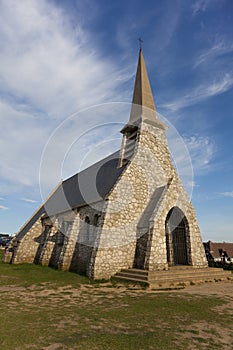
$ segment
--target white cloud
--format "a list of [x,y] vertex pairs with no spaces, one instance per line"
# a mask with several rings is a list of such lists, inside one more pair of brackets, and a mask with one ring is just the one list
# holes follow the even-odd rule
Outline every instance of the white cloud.
[[28,198],[21,198],[21,200],[29,203],[36,203],[39,201],[35,200]]
[[209,2],[209,0],[198,0],[194,2],[192,6],[193,13],[195,14],[200,11],[205,11]]
[[81,21],[77,16],[75,28],[65,12],[53,3],[45,0],[26,0],[22,1],[12,0],[1,0],[0,8],[0,121],[2,125],[0,131],[0,154],[1,160],[0,177],[2,193],[19,192],[38,186],[39,166],[42,150],[49,136],[59,123],[72,113],[85,107],[99,103],[113,100],[118,97],[119,75],[124,82],[125,72],[119,70],[115,64],[98,54],[88,32],[82,28]]
[[223,41],[218,41],[217,44],[215,44],[211,47],[203,51],[196,59],[193,67],[195,68],[202,64],[208,64],[211,62],[215,61],[217,57],[230,53],[233,51],[233,46],[230,42],[230,44],[228,44]]
[[209,137],[193,135],[195,136],[188,137],[184,137],[184,141],[190,153],[195,174],[197,175],[203,172],[203,171],[210,170],[211,164],[214,154],[214,144],[210,141]]
[[171,137],[170,138],[168,134],[169,139],[168,139],[171,152],[177,168],[180,177],[184,177],[187,179],[182,181],[185,181],[189,187],[199,186],[194,183],[192,176],[193,176],[193,171],[195,175],[199,175],[205,171],[209,171],[211,169],[212,161],[214,153],[214,146],[208,137],[194,135],[189,137],[185,136],[182,138],[182,142],[175,137]]
[[[51,190],[62,179],[64,179],[85,168],[112,153],[120,148],[121,141],[122,137],[119,131],[123,127],[127,120],[126,119],[130,112],[131,103],[108,103],[98,105],[83,111],[69,118],[59,125],[47,143],[43,153],[40,166],[40,184],[44,199],[48,194],[48,190]],[[85,123],[81,122],[85,119]]]
[[208,136],[203,136],[195,134],[191,136],[181,135],[171,122],[163,115],[159,113],[157,113],[160,120],[162,120],[168,127],[167,131],[167,135],[168,143],[173,162],[175,166],[177,172],[189,195],[191,198],[193,187],[200,187],[194,180],[194,176],[200,175],[204,173],[212,171],[213,167],[213,159],[216,147],[213,143]]
[[0,210],[8,210],[9,208],[5,206],[1,205],[0,206]]
[[229,90],[233,87],[233,72],[228,72],[230,73],[225,73],[225,75],[216,80],[208,81],[204,83],[197,87],[195,87],[187,93],[181,97],[171,102],[165,103],[161,107],[174,111],[178,110],[185,107],[196,104],[206,99],[223,93]]
[[[78,24],[74,30],[67,15],[50,2],[46,1],[27,0],[22,2],[11,0],[1,2],[0,21],[1,54],[0,59],[0,75],[4,90],[12,95],[22,103],[26,102],[34,108],[44,112],[55,118],[62,118],[81,107],[103,101],[114,96],[113,91],[116,86],[115,79],[119,72],[115,72],[115,68],[111,63],[99,56],[93,47],[93,43],[87,41],[88,34]],[[80,23],[79,18],[76,23]]]
[[196,187],[196,188],[201,186],[194,181],[189,181],[191,182],[187,182],[187,186],[192,188]]
[[194,16],[195,15],[199,12],[204,12],[210,7],[215,5],[221,1],[219,0],[197,0],[193,3],[192,8]]
[[226,197],[230,197],[233,198],[233,191],[229,191],[231,192],[224,192],[220,194],[224,196]]
[[[43,148],[43,144],[46,140],[49,134],[49,130],[46,129],[44,124],[40,122],[39,118],[27,112],[22,111],[15,109],[18,107],[6,103],[0,102],[0,120],[3,125],[0,132],[0,155],[2,164],[0,168],[1,190],[2,193],[7,193],[12,190],[15,191],[20,191],[22,188],[35,185],[38,178],[39,161],[41,152]],[[14,184],[18,185],[14,189]]]

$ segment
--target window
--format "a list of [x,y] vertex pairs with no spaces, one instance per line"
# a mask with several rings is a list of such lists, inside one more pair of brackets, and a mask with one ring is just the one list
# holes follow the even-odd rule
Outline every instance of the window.
[[85,226],[84,239],[85,241],[89,241],[90,229],[90,219],[87,215],[85,218]]
[[98,223],[100,215],[96,214],[94,216],[94,222],[93,222],[95,226],[98,226]]

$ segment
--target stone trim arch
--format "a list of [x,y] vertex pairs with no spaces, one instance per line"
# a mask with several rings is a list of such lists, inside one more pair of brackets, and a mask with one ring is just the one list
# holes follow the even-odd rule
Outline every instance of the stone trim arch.
[[167,257],[167,261],[169,266],[180,265],[191,265],[191,256],[190,235],[190,231],[189,224],[187,218],[183,212],[180,208],[175,206],[175,207],[171,208],[168,213],[165,222],[166,241]]

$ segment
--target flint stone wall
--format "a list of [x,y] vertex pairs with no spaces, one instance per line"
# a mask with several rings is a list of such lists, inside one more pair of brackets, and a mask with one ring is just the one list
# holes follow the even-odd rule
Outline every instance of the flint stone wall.
[[[205,255],[195,213],[187,194],[182,185],[177,175],[171,160],[166,138],[165,130],[153,126],[146,123],[142,123],[140,132],[134,156],[123,174],[108,197],[108,202],[106,214],[99,242],[99,245],[95,261],[94,274],[94,278],[108,278],[121,269],[134,267],[135,261],[137,258],[135,255],[137,239],[145,235],[149,236],[149,231],[152,238],[146,242],[149,246],[145,247],[145,236],[142,244],[146,252],[145,262],[143,267],[153,271],[157,270],[168,269],[167,256],[165,224],[167,215],[171,208],[176,206],[180,208],[186,216],[189,223],[189,236],[188,257],[190,265],[197,267],[207,266]],[[143,221],[143,216],[148,206],[150,199],[157,188],[165,187],[147,223],[143,223],[145,227],[139,228],[140,222]]]
[[[69,211],[50,218],[46,217],[44,213],[41,217],[40,216],[20,241],[13,241],[5,257],[5,262],[22,263],[34,263],[66,270],[70,270],[79,273],[91,276],[93,270],[91,261],[93,252],[98,244],[98,231],[104,216],[104,209],[103,211],[104,202],[99,202],[89,206],[85,206],[75,211]],[[84,221],[87,216],[90,221],[89,225]],[[65,230],[64,223],[68,225]],[[50,226],[50,230],[45,228]]]
[[[52,218],[39,217],[17,245],[12,258],[12,253],[7,253],[5,259],[17,263],[27,262],[48,265],[61,269],[67,269],[96,279],[109,278],[121,269],[126,268],[138,267],[154,271],[168,268],[165,224],[168,213],[174,207],[180,208],[186,217],[189,225],[189,231],[187,239],[188,263],[195,267],[205,267],[207,263],[195,212],[186,192],[183,187],[175,170],[171,160],[166,138],[165,130],[143,122],[140,127],[133,157],[105,201],[57,215]],[[53,222],[51,229],[46,231],[45,227],[49,224],[51,218]],[[88,215],[89,225],[84,221]],[[93,222],[98,215],[98,223]]]

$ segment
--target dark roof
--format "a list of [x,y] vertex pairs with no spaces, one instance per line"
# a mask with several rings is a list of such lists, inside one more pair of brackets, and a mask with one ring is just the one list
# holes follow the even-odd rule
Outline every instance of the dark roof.
[[105,199],[114,186],[126,167],[126,165],[118,168],[119,157],[120,151],[118,151],[94,164],[82,171],[63,181],[46,201],[44,205],[40,206],[32,216],[18,232],[17,237],[20,240],[42,214],[52,215],[70,210],[71,209],[97,202]]
[[34,224],[41,216],[41,215],[45,213],[45,210],[43,205],[41,206],[40,206],[26,223],[21,227],[19,231],[16,235],[15,238],[16,240],[20,240]]
[[207,241],[209,242],[204,243],[205,249],[211,254],[212,258],[219,258],[224,254],[225,256],[233,258],[233,243],[229,243],[223,242],[222,243]]
[[45,204],[45,208],[49,215],[66,211],[72,208],[78,207],[105,199],[115,184],[120,175],[124,172],[125,166],[118,168],[119,156],[119,150],[109,156],[94,164],[88,168],[74,175],[61,183],[61,184]]

